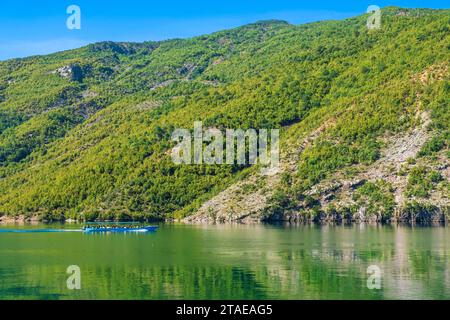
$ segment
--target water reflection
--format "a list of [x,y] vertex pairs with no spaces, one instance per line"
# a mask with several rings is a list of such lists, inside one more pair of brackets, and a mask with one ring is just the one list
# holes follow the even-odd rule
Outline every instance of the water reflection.
[[[182,225],[165,225],[154,235],[103,235],[86,237],[81,234],[30,234],[24,235],[0,234],[0,299],[232,299],[450,299],[449,227],[425,228],[397,226],[374,226],[370,225],[348,226],[300,226],[292,227],[253,225],[188,226]],[[82,271],[82,290],[69,291],[66,286],[66,267],[74,264],[79,265]],[[382,290],[368,290],[367,285],[367,267],[375,264],[382,269]]]

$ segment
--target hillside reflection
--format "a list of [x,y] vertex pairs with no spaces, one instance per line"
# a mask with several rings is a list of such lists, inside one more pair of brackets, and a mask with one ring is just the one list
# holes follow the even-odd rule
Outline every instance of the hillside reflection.
[[[450,251],[449,244],[450,230],[444,227],[428,228],[418,228],[390,226],[301,226],[288,228],[272,226],[178,226],[168,225],[152,236],[95,236],[87,237],[81,234],[68,234],[28,235],[24,238],[13,235],[0,235],[0,299],[231,299],[450,299]],[[73,264],[79,265],[82,271],[82,289],[73,291],[66,289],[66,267]],[[382,290],[369,290],[367,286],[367,268],[371,265],[378,265],[382,271]]]

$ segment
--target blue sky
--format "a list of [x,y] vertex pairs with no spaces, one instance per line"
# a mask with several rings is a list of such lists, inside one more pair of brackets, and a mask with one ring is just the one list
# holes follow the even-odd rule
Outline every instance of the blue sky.
[[[341,19],[364,13],[369,5],[375,4],[381,7],[392,5],[408,7],[449,8],[449,0],[389,0],[337,0],[333,1],[317,0],[310,1],[294,0],[229,0],[225,1],[207,0],[167,0],[163,1],[145,0],[108,1],[104,0],[42,0],[38,1],[2,0],[0,4],[0,60],[37,54],[45,54],[78,47],[94,42],[107,40],[118,41],[135,41],[158,40],[179,37],[185,38],[234,27],[259,20],[268,19],[283,19],[295,24],[330,19]],[[66,12],[67,7],[74,4],[81,8],[81,30],[69,30],[66,26],[66,21],[69,16]]]

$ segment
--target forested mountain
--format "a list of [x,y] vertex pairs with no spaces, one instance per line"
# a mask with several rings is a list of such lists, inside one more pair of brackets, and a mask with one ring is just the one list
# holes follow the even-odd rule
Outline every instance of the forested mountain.
[[[381,30],[367,30],[367,15],[339,21],[326,21],[296,26],[282,21],[265,21],[190,39],[177,39],[159,42],[131,43],[102,42],[71,51],[0,62],[0,216],[38,216],[45,219],[104,219],[187,218],[192,220],[349,219],[398,219],[415,220],[440,219],[450,214],[449,90],[450,10],[405,9],[391,7],[383,9]],[[256,168],[234,165],[175,165],[169,153],[174,146],[171,136],[175,128],[193,128],[195,121],[203,121],[205,127],[281,129],[281,173],[269,177],[261,176]]]

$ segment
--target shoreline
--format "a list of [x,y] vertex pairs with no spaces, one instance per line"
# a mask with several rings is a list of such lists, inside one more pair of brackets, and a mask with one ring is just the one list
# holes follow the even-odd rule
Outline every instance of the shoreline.
[[252,219],[215,221],[207,219],[169,219],[129,220],[104,220],[86,221],[74,219],[52,220],[47,220],[39,216],[0,216],[0,225],[25,225],[48,224],[58,223],[65,224],[112,223],[179,223],[189,225],[224,225],[228,224],[251,225],[261,224],[262,225],[315,225],[361,225],[365,224],[374,225],[413,225],[426,226],[430,225],[443,226],[447,226],[449,219],[445,216],[435,219],[426,220],[404,219],[397,219],[395,218],[387,220],[375,219],[344,219],[346,218],[334,219],[280,219],[264,220]]

